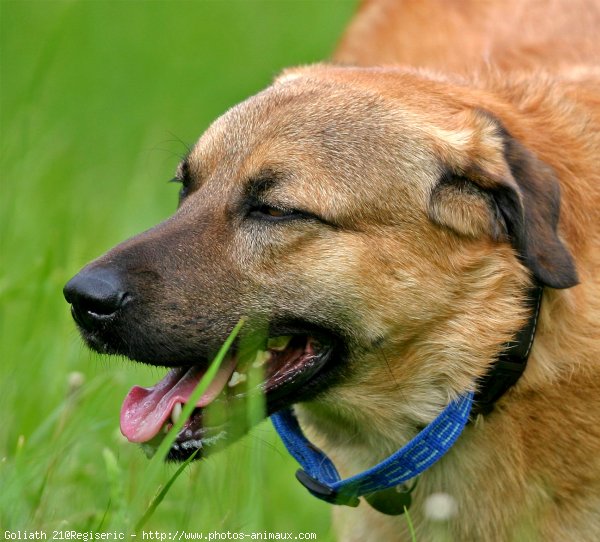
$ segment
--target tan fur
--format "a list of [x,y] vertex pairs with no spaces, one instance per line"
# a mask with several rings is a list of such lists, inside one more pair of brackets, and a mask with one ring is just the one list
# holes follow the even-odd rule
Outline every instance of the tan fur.
[[599,51],[597,32],[600,22],[600,10],[594,0],[363,0],[359,14],[350,25],[335,56],[336,61],[351,65],[402,65],[434,68],[446,73],[469,73],[484,66],[511,71],[518,69],[536,70],[542,67],[549,69],[571,69],[579,63],[597,62]]
[[[494,70],[459,77],[403,68],[355,69],[323,65],[287,71],[271,89],[226,114],[201,140],[190,157],[200,163],[221,163],[214,175],[225,166],[239,179],[250,177],[267,164],[281,164],[297,176],[272,195],[274,201],[314,212],[343,226],[335,235],[317,230],[299,244],[288,232],[263,258],[248,260],[249,246],[241,237],[237,245],[247,266],[244,271],[273,290],[292,289],[299,305],[318,302],[322,292],[351,311],[363,350],[353,354],[351,364],[361,369],[313,403],[298,408],[305,425],[348,475],[367,468],[405,443],[422,423],[430,422],[451,397],[473,386],[474,378],[483,374],[504,343],[524,321],[518,300],[528,279],[509,245],[490,239],[488,214],[482,202],[449,211],[459,215],[443,219],[462,222],[463,236],[430,223],[424,212],[442,160],[464,170],[470,162],[498,177],[506,174],[499,141],[477,111],[483,109],[494,114],[523,145],[555,170],[562,187],[560,234],[576,259],[581,285],[565,290],[546,289],[539,326],[528,368],[518,385],[501,400],[495,412],[467,429],[451,453],[423,475],[412,512],[419,540],[434,540],[442,532],[454,540],[596,540],[600,534],[600,397],[598,273],[600,267],[598,230],[600,134],[599,79],[594,69],[572,73],[496,74]],[[387,518],[363,504],[359,509],[335,509],[341,540],[406,540],[405,518]],[[458,515],[445,524],[432,523],[422,513],[424,500],[433,492],[447,492],[457,501]],[[231,149],[230,135],[239,131],[244,126],[243,160],[229,154],[215,160],[214,149]],[[445,43],[460,59],[466,48]],[[351,46],[345,45],[335,56],[342,59]]]
[[[435,68],[447,72],[463,72],[462,78],[403,69],[354,71],[319,67],[291,73],[299,77],[331,80],[377,93],[394,103],[451,158],[472,143],[475,130],[467,118],[452,114],[466,104],[493,111],[517,138],[556,171],[562,184],[561,233],[576,258],[581,285],[567,290],[546,289],[536,338],[526,373],[515,388],[501,400],[496,412],[468,428],[452,452],[423,476],[411,512],[419,540],[598,540],[600,533],[600,341],[598,326],[600,318],[600,250],[598,205],[600,193],[600,79],[597,67],[572,69],[574,64],[596,64],[600,56],[600,44],[592,23],[600,18],[600,9],[591,2],[491,2],[379,1],[366,2],[335,55],[338,61],[367,65],[398,63]],[[473,356],[489,357],[485,338],[498,345],[502,326],[519,321],[505,292],[498,288],[503,278],[497,269],[483,281],[479,269],[473,285],[460,278],[461,293],[448,288],[449,269],[416,278],[412,286],[426,288],[454,308],[456,316],[428,327],[401,348],[393,345],[383,351],[387,364],[365,359],[364,366],[374,368],[353,385],[330,392],[330,402],[301,409],[313,435],[349,474],[365,469],[401,445],[411,434],[406,422],[427,412],[422,403],[448,399],[441,390],[432,390],[428,378],[436,364],[446,367],[449,378],[463,374]],[[408,540],[405,519],[386,517],[363,505],[358,509],[336,508],[336,520],[341,540]],[[423,515],[423,501],[433,492],[444,492],[456,499],[459,513],[448,522],[436,523]],[[397,316],[398,307],[388,306],[385,300],[403,298],[404,310],[410,313],[415,308],[383,281],[372,305]],[[479,204],[467,206],[481,216],[462,218],[466,234],[475,237],[487,228],[486,209]],[[406,262],[379,262],[381,256],[366,257],[363,279],[370,282],[387,268],[405,268]],[[472,314],[474,296],[488,294],[489,314]],[[442,389],[459,391],[465,382],[442,383]],[[378,244],[378,254],[398,254],[394,249]],[[432,254],[445,253],[444,248],[429,248]],[[457,254],[448,256],[455,266]],[[536,68],[528,75],[522,69]],[[484,253],[478,245],[472,252]]]
[[[600,77],[599,4],[593,1],[373,0],[365,2],[343,39],[334,60],[357,65],[405,64],[397,67],[347,67],[325,64],[286,70],[271,87],[227,112],[208,129],[189,155],[188,193],[175,217],[118,247],[92,265],[120,265],[130,271],[146,312],[143,325],[165,331],[172,354],[183,341],[192,349],[217,347],[242,314],[270,319],[290,315],[341,331],[349,346],[343,377],[315,399],[296,406],[303,426],[346,475],[364,470],[402,446],[459,394],[471,389],[527,318],[523,300],[533,274],[566,289],[545,288],[537,332],[526,372],[490,413],[469,426],[449,453],[421,477],[411,512],[419,541],[595,541],[600,539]],[[384,516],[363,503],[356,509],[337,507],[334,512],[340,541],[408,541],[406,518]],[[321,219],[268,226],[247,219],[239,209],[249,182],[267,175],[278,179],[263,195],[269,206],[310,212]],[[428,496],[440,492],[451,495],[458,513],[444,522],[434,521],[423,512]],[[508,194],[514,215],[499,216],[496,194]],[[560,220],[555,230],[556,208],[560,184]],[[162,343],[157,343],[146,357],[156,355]],[[575,286],[574,260],[580,284]]]
[[[286,231],[268,242],[269,250],[255,248],[245,234],[238,235],[235,259],[244,263],[241,272],[281,296],[293,298],[299,314],[308,309],[331,315],[341,306],[351,315],[357,346],[350,359],[350,376],[311,403],[297,407],[304,425],[347,475],[363,470],[400,447],[459,393],[470,388],[525,319],[519,300],[530,279],[509,244],[494,238],[484,204],[473,205],[480,218],[463,217],[466,207],[458,211],[465,231],[434,225],[425,212],[442,162],[466,171],[472,162],[493,179],[507,174],[498,139],[481,109],[495,115],[519,141],[555,170],[562,187],[560,235],[574,256],[581,284],[563,291],[546,288],[539,325],[527,371],[516,386],[499,401],[496,411],[469,427],[446,458],[423,474],[411,511],[420,540],[437,540],[441,531],[454,540],[596,540],[600,532],[600,431],[599,305],[598,298],[600,261],[598,224],[600,131],[599,82],[593,70],[575,84],[570,77],[543,74],[453,79],[410,69],[349,69],[322,65],[289,71],[267,91],[233,109],[205,134],[190,156],[194,162],[220,164],[208,177],[246,179],[278,164],[294,173],[294,178],[269,194],[270,201],[311,211],[339,224],[339,231]],[[407,535],[405,519],[384,517],[364,504],[358,509],[338,508],[335,512],[341,540],[404,540]],[[425,498],[438,491],[455,498],[459,513],[445,524],[434,523],[422,515]],[[196,206],[193,193],[183,207]],[[243,140],[227,141],[240,133]]]

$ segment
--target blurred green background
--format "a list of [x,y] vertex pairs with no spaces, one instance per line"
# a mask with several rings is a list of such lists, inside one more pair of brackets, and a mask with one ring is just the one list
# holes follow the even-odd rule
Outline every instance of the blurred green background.
[[[175,210],[177,186],[167,184],[180,157],[214,118],[239,101],[267,85],[282,67],[327,59],[355,8],[356,0],[316,1],[103,1],[0,1],[1,190],[0,207],[1,232],[0,455],[0,529],[93,529],[126,528],[143,512],[153,491],[174,472],[168,465],[148,495],[144,486],[147,461],[137,447],[123,442],[117,427],[120,404],[131,384],[153,384],[165,372],[90,354],[81,343],[62,296],[62,286],[81,266],[122,240],[157,223]],[[242,441],[222,453],[193,466],[181,476],[147,525],[147,529],[210,531],[258,529],[317,532],[318,540],[331,540],[330,507],[309,496],[294,479],[295,463],[283,450],[269,424],[264,422]]]

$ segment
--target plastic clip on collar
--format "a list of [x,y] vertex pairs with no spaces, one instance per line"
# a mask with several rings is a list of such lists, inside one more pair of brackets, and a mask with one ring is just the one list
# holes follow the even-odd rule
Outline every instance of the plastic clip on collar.
[[403,513],[403,509],[395,511],[381,508],[375,504],[377,500],[373,494],[396,486],[416,477],[436,462],[449,450],[463,430],[468,420],[473,401],[473,393],[469,392],[449,404],[438,417],[402,448],[374,467],[352,477],[342,480],[335,466],[326,454],[312,444],[304,435],[294,414],[289,408],[272,415],[271,419],[275,428],[287,449],[302,467],[296,474],[299,481],[315,496],[329,503],[342,505],[355,506],[359,505],[359,497],[365,496],[372,506],[387,514]]

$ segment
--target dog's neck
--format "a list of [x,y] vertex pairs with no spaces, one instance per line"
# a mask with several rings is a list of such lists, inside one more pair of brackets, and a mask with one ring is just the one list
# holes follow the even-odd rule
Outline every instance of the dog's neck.
[[[416,372],[408,381],[413,385],[405,386],[407,374],[414,365],[406,361],[411,359],[408,350],[403,362],[394,363],[394,358],[388,353],[382,355],[387,361],[384,369],[388,372],[387,379],[377,375],[378,386],[370,386],[368,376],[364,376],[363,386],[352,385],[354,405],[348,405],[348,398],[344,391],[332,391],[322,400],[295,406],[299,419],[309,438],[331,455],[334,461],[339,462],[342,475],[350,475],[370,467],[391,454],[411,439],[447,405],[449,398],[469,388],[473,381],[466,377],[452,381],[440,378],[437,382],[420,380]],[[577,360],[560,361],[562,349],[556,346],[554,318],[566,318],[564,313],[573,310],[573,293],[569,291],[546,290],[539,315],[538,330],[527,369],[514,388],[499,400],[500,411],[534,389],[547,384],[572,372]],[[441,357],[429,362],[442,367],[450,365],[455,366],[460,359],[445,359]],[[475,365],[475,361],[464,358],[464,365]],[[404,368],[403,378],[395,376],[395,372]],[[487,362],[490,367],[496,355],[491,355]],[[548,352],[555,352],[551,360]]]

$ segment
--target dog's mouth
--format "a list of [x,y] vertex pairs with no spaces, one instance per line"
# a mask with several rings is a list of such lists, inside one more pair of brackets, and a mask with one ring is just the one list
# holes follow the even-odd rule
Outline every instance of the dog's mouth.
[[[185,423],[169,453],[168,460],[183,460],[196,451],[223,441],[230,440],[230,423],[225,419],[223,423],[206,426],[204,422],[205,408],[214,403],[235,404],[254,392],[264,393],[268,415],[292,403],[305,398],[319,389],[324,378],[325,368],[334,350],[334,341],[305,334],[293,335],[279,335],[268,339],[265,350],[256,350],[249,356],[229,355],[222,363],[216,375],[196,404],[191,416]],[[187,366],[171,369],[164,378],[152,387],[144,388],[137,386],[131,389],[124,401],[121,412],[120,422],[122,434],[131,442],[142,443],[147,452],[151,454],[181,415],[182,410],[207,369],[207,363],[196,366]],[[250,383],[248,376],[251,371],[262,373],[262,379],[258,385]]]

